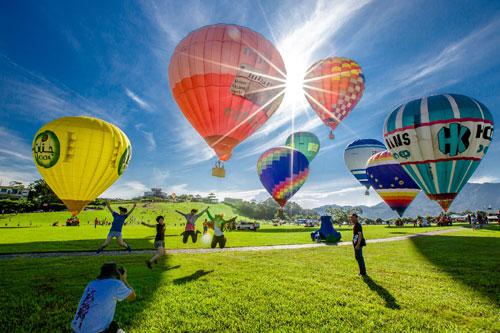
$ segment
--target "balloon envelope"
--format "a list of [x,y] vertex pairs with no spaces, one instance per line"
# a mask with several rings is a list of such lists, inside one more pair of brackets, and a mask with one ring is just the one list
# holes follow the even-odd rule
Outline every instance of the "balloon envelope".
[[40,173],[46,182],[72,213],[77,214],[87,204],[96,198],[117,180],[127,167],[131,157],[131,146],[128,138],[118,127],[99,119],[81,116],[79,117],[63,117],[46,124],[36,134],[32,144],[33,158]]
[[300,188],[306,180],[309,172],[309,163],[305,155],[298,151],[289,147],[272,148],[263,153],[260,157],[257,164],[257,172],[261,182],[268,192],[281,207],[284,207],[286,203]]
[[361,98],[364,91],[365,81],[361,68],[356,62],[350,59],[339,57],[330,57],[319,61],[310,67],[306,75],[304,81],[304,89],[306,98],[313,109],[324,123],[333,131],[338,125],[353,109]]
[[310,163],[315,157],[319,151],[320,147],[320,142],[316,135],[312,133],[308,132],[295,132],[288,137],[286,141],[286,146],[290,147],[299,151],[304,154]]
[[420,191],[419,187],[392,156],[389,151],[382,151],[370,157],[367,163],[366,172],[370,184],[386,203],[393,210],[401,217],[406,209],[411,203]]
[[205,140],[218,156],[220,160],[226,161],[230,158],[233,148],[263,125],[278,108],[282,100],[285,86],[285,67],[281,56],[275,47],[263,36],[247,28],[235,25],[217,24],[203,27],[192,32],[177,45],[171,58],[169,66],[169,82],[174,97],[182,112],[194,128]]
[[344,158],[346,166],[349,170],[360,183],[368,189],[369,189],[370,185],[366,173],[366,167],[368,159],[373,155],[379,152],[387,150],[385,146],[382,142],[374,139],[360,139],[356,140],[347,146],[344,152]]
[[387,116],[384,127],[384,134],[386,145],[405,170],[427,195],[431,199],[437,201],[446,212],[453,200],[470,178],[474,172],[487,151],[492,139],[494,121],[490,111],[482,104],[476,100],[467,96],[452,94],[445,94],[421,98],[402,105]]

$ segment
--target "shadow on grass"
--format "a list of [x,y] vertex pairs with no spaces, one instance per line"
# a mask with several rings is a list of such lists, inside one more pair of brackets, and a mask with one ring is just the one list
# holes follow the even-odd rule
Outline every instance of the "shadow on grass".
[[385,306],[388,308],[393,309],[400,309],[400,307],[397,303],[396,299],[392,296],[388,290],[387,290],[382,286],[378,284],[368,276],[363,276],[363,280],[371,290],[375,291],[385,302]]
[[[279,228],[273,229],[269,228],[259,229],[255,232],[257,233],[284,233],[289,232],[294,233],[311,232],[317,229],[318,228],[308,228],[304,227],[303,229],[296,227],[298,228]],[[230,231],[233,232],[253,232],[255,231],[233,230],[235,231]]]
[[500,300],[497,295],[500,295],[500,255],[500,238],[492,237],[482,237],[450,236],[440,235],[440,236],[412,238],[411,240],[420,253],[426,257],[429,262],[438,267],[456,280],[484,295],[500,306]]
[[194,281],[204,276],[213,272],[214,270],[207,271],[203,270],[197,270],[196,272],[188,276],[187,276],[180,278],[174,279],[173,282],[174,285],[178,285],[183,284]]

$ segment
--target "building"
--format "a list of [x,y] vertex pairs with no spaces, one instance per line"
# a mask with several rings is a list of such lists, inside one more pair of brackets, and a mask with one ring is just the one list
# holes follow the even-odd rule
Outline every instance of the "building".
[[14,198],[12,199],[28,198],[29,193],[29,189],[25,187],[22,183],[18,182],[10,182],[8,186],[4,186],[0,185],[0,198]]
[[167,198],[168,195],[164,192],[163,192],[161,188],[151,188],[151,191],[144,192],[144,198],[163,198],[163,199]]

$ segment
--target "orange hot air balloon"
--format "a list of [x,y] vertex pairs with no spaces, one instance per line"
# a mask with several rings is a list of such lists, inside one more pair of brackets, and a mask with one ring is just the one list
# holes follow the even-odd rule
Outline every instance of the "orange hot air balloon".
[[203,27],[192,32],[177,45],[169,65],[169,80],[174,98],[187,119],[215,152],[221,161],[228,161],[234,148],[264,124],[278,108],[283,98],[286,72],[283,60],[277,49],[263,36],[247,28],[235,25],[217,24]]
[[319,61],[311,66],[306,75],[304,81],[304,89],[306,97],[311,106],[323,122],[331,128],[329,138],[334,139],[333,132],[338,125],[354,108],[361,98],[364,91],[365,81],[361,68],[355,61],[346,58],[338,57],[330,57]]

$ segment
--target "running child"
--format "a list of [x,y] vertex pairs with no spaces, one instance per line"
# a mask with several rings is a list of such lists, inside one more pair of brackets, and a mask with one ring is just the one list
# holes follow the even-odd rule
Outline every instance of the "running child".
[[126,243],[124,241],[122,237],[122,229],[126,219],[134,210],[136,206],[135,202],[130,212],[128,212],[127,208],[123,207],[118,207],[120,213],[114,212],[108,202],[106,202],[107,209],[112,213],[113,219],[111,228],[106,239],[96,252],[98,254],[103,251],[104,248],[110,244],[113,238],[116,238],[119,245],[125,248],[128,252],[132,251],[131,247]]
[[157,224],[155,225],[148,224],[144,222],[141,223],[142,225],[153,228],[156,228],[156,234],[155,239],[154,246],[157,252],[150,260],[146,260],[146,264],[148,268],[152,269],[152,264],[157,262],[159,258],[165,255],[165,244],[164,239],[165,235],[165,231],[164,216],[157,216],[156,220]]

